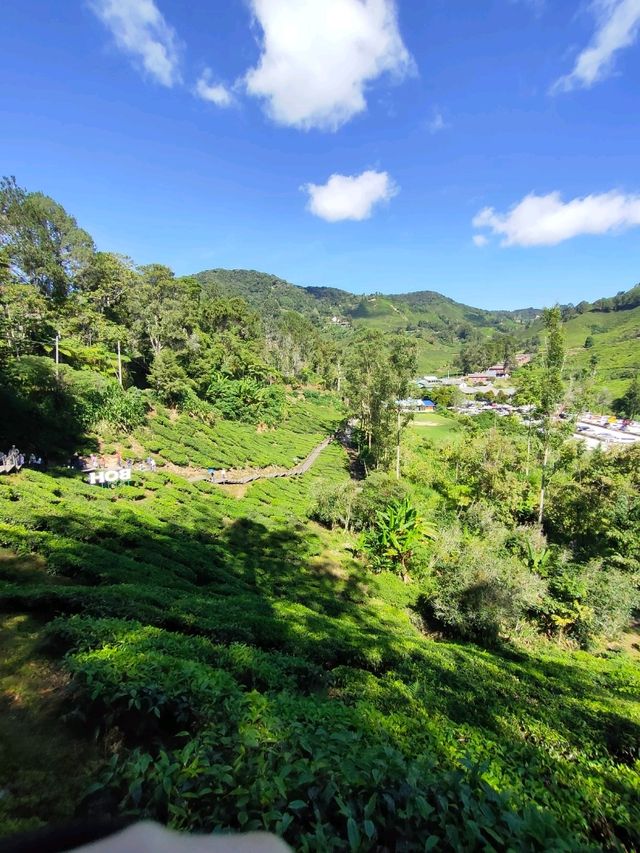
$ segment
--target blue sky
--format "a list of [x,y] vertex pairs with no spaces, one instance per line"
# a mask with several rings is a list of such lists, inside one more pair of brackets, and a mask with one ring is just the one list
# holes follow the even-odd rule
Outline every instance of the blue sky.
[[0,168],[30,190],[40,189],[60,201],[94,237],[99,248],[122,252],[140,263],[164,262],[182,274],[213,267],[252,268],[271,272],[300,284],[336,286],[356,292],[432,289],[475,306],[510,308],[591,299],[630,287],[640,279],[640,0],[349,0],[64,0],[8,0],[3,7],[4,48],[0,55]]

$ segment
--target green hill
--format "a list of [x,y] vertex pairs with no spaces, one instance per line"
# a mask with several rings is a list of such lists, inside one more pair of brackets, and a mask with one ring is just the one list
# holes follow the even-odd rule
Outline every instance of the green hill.
[[[610,397],[615,398],[625,390],[632,378],[640,372],[640,285],[621,292],[614,297],[600,299],[592,303],[583,302],[576,306],[562,306],[567,353],[567,363],[571,372],[585,371],[593,374],[596,385],[606,390]],[[515,335],[520,338],[541,336],[543,329],[541,321],[535,318],[526,328],[522,328]]]
[[404,294],[375,294],[359,296],[336,288],[326,287],[304,287],[292,284],[276,276],[251,270],[236,270],[214,269],[198,273],[194,276],[203,286],[217,289],[221,294],[242,297],[259,312],[270,316],[276,312],[295,310],[317,321],[330,319],[334,316],[342,317],[356,325],[368,325],[380,328],[402,328],[413,325],[431,326],[436,330],[442,331],[454,325],[467,324],[481,328],[516,328],[519,322],[537,309],[526,309],[522,312],[487,311],[462,304],[434,291],[421,291]]
[[197,273],[195,277],[203,286],[223,295],[243,297],[267,322],[273,322],[287,311],[296,311],[321,328],[331,327],[334,317],[353,330],[368,328],[389,332],[406,331],[414,337],[418,346],[418,367],[421,373],[451,368],[458,352],[460,330],[470,329],[483,336],[499,332],[517,333],[530,318],[540,313],[534,309],[519,311],[487,311],[462,304],[434,291],[422,291],[406,294],[383,294],[357,295],[331,287],[301,287],[269,274],[247,270],[214,269]]
[[48,822],[130,816],[193,832],[269,830],[302,851],[504,851],[637,850],[640,844],[640,679],[637,623],[640,583],[640,445],[587,453],[548,414],[563,395],[561,314],[575,364],[621,372],[635,368],[640,289],[550,313],[548,365],[534,365],[529,391],[546,417],[535,431],[514,418],[464,417],[444,409],[408,424],[396,405],[416,371],[411,335],[420,349],[421,370],[449,364],[463,344],[465,365],[509,355],[541,331],[535,310],[489,313],[432,293],[356,296],[336,289],[300,288],[262,272],[218,270],[182,278],[160,263],[137,267],[121,256],[95,251],[90,236],[52,199],[26,192],[8,179],[0,183],[0,557],[0,836]]
[[599,384],[605,386],[614,398],[622,393],[626,388],[631,378],[640,371],[640,306],[631,309],[605,313],[592,310],[567,320],[565,327],[569,361],[577,368],[589,369],[590,360],[594,355],[597,359],[596,374]]
[[[274,320],[287,311],[296,311],[321,328],[330,326],[335,316],[352,329],[369,328],[390,332],[407,331],[418,343],[418,372],[427,373],[452,369],[460,348],[461,335],[468,333],[489,336],[501,333],[512,335],[524,345],[541,332],[541,308],[527,308],[510,311],[490,311],[462,304],[434,291],[420,291],[404,294],[383,294],[357,295],[335,288],[297,286],[272,275],[255,271],[215,269],[196,274],[197,281],[225,295],[242,297],[267,320]],[[584,302],[577,309],[572,306],[562,306],[565,317],[569,363],[576,369],[588,369],[591,355],[598,357],[597,378],[599,384],[607,387],[613,396],[619,394],[640,364],[640,305],[636,305],[638,287],[613,297],[600,299],[591,304]],[[584,343],[588,337],[592,337],[593,347],[585,350]]]
[[237,296],[246,300],[250,306],[266,317],[273,318],[286,311],[296,311],[317,322],[325,321],[357,300],[355,296],[339,289],[315,287],[304,288],[292,284],[276,276],[252,270],[238,270],[215,269],[197,273],[195,277],[203,286],[226,296]]

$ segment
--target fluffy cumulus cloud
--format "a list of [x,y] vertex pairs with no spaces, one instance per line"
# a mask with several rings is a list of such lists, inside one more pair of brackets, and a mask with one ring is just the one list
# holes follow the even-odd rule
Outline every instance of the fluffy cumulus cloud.
[[499,213],[489,207],[482,210],[473,218],[473,226],[477,228],[487,228],[495,235],[502,237],[501,246],[551,246],[581,235],[599,235],[640,225],[640,195],[631,195],[612,191],[607,193],[592,195],[564,202],[558,192],[541,195],[530,194],[504,214]]
[[249,0],[255,19],[262,31],[261,54],[257,66],[246,72],[245,83],[249,94],[265,100],[268,113],[278,123],[305,129],[316,128],[334,130],[366,108],[366,85],[387,71],[402,76],[412,69],[412,60],[399,33],[395,0],[253,0]]
[[616,54],[623,49],[632,45],[636,40],[640,31],[640,0],[599,0],[594,5],[598,19],[598,25],[591,42],[578,56],[571,72],[557,80],[552,87],[552,92],[567,91],[577,88],[588,88],[606,77],[611,72]]
[[479,247],[479,248],[483,247],[489,243],[488,239],[485,235],[481,234],[475,234],[472,239],[475,246]]
[[313,214],[330,222],[345,220],[361,221],[370,217],[375,206],[381,202],[390,200],[399,190],[387,172],[368,170],[356,176],[333,174],[324,185],[308,183],[301,188],[309,194],[308,208]]
[[179,81],[179,43],[175,31],[167,22],[153,0],[89,0],[90,8],[110,31],[118,47],[132,58],[153,78],[162,85],[170,87]]
[[206,69],[197,81],[194,89],[194,93],[197,97],[221,107],[228,107],[234,102],[231,93],[227,87],[220,83],[216,83],[212,78],[212,73],[210,69]]

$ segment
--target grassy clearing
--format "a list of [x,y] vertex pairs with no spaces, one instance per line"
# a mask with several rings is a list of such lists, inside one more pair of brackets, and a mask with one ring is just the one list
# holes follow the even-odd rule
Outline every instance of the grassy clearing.
[[461,434],[455,419],[434,413],[417,413],[408,426],[406,434],[406,440],[412,449],[416,448],[424,440],[434,444],[442,444],[458,440]]

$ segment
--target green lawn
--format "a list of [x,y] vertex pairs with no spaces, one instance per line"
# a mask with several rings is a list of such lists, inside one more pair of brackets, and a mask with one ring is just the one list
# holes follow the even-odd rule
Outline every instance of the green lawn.
[[434,443],[439,444],[452,440],[456,440],[459,435],[459,431],[455,419],[435,413],[419,413],[415,414],[413,419],[408,426],[408,431],[416,437],[427,439]]

